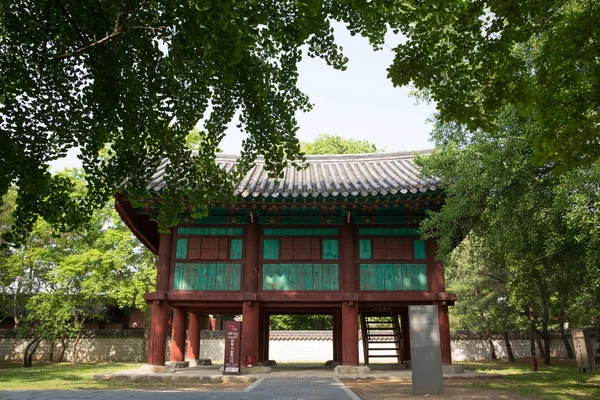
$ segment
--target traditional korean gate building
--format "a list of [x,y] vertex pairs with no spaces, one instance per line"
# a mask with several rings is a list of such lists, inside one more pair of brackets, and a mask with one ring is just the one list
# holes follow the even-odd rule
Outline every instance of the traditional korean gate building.
[[[345,365],[359,365],[359,316],[362,320],[363,340],[377,335],[377,328],[366,331],[371,316],[392,316],[398,347],[403,349],[398,361],[410,359],[408,327],[408,305],[438,304],[443,364],[451,364],[448,307],[454,304],[456,295],[446,292],[442,267],[436,259],[436,241],[419,238],[418,227],[426,209],[439,208],[444,197],[435,180],[423,180],[413,162],[413,153],[377,153],[362,155],[340,155],[308,156],[309,167],[299,171],[289,166],[279,183],[269,178],[261,160],[236,187],[237,202],[233,204],[215,204],[206,218],[197,221],[182,215],[181,223],[168,234],[159,234],[151,212],[134,209],[124,193],[117,195],[116,208],[123,219],[140,240],[159,257],[156,291],[144,296],[153,307],[148,365],[165,365],[169,309],[173,310],[170,361],[199,358],[201,314],[242,315],[242,358],[248,355],[258,362],[268,360],[269,316],[276,314],[328,314],[333,316],[333,358]],[[149,192],[158,194],[163,186],[164,165],[155,175],[149,185]],[[219,155],[217,162],[227,171],[234,167],[236,157]]]

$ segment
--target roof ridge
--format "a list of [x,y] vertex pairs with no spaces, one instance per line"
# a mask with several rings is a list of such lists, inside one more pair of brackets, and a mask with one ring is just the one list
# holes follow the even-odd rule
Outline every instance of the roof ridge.
[[[342,160],[346,161],[355,160],[359,161],[380,159],[384,160],[399,159],[413,159],[415,154],[426,155],[430,154],[434,149],[420,149],[416,150],[407,151],[387,152],[362,153],[344,154],[324,154],[306,155],[306,162],[328,162],[338,160]],[[217,153],[216,156],[216,161],[238,161],[241,155]],[[258,156],[255,162],[264,163],[264,156]]]

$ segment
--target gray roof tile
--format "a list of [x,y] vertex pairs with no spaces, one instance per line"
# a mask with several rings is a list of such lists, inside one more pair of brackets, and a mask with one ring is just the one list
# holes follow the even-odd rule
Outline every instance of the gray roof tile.
[[[424,180],[413,161],[414,153],[427,154],[431,151],[380,153],[341,155],[315,155],[306,157],[307,167],[297,171],[291,164],[285,169],[283,178],[279,181],[269,177],[262,157],[256,160],[256,164],[235,187],[234,194],[243,198],[270,197],[330,197],[346,196],[364,197],[391,194],[421,193],[438,190],[438,181],[434,179]],[[160,192],[165,186],[164,177],[166,161],[157,170],[149,184],[149,190]],[[216,160],[219,166],[229,172],[233,170],[238,156],[218,154]]]

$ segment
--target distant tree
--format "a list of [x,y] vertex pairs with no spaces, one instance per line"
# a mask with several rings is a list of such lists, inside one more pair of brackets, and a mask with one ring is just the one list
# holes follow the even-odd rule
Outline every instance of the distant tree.
[[[77,347],[84,324],[91,319],[102,319],[104,306],[115,305],[145,310],[147,306],[142,296],[155,285],[155,258],[133,235],[117,214],[112,203],[108,203],[105,207],[95,213],[90,221],[71,232],[58,234],[43,220],[37,221],[31,234],[25,243],[17,247],[10,247],[10,257],[0,262],[1,287],[14,311],[15,322],[22,334],[30,334],[33,328],[34,337],[62,341],[62,353],[59,358],[63,358],[67,338],[75,338],[71,359],[76,360]],[[71,196],[84,196],[80,170],[68,170],[60,173],[79,183]],[[25,311],[21,314],[16,312],[17,308]]]
[[337,135],[321,134],[312,142],[300,142],[300,148],[306,155],[321,154],[348,154],[371,153],[381,151],[381,149],[377,149],[375,144],[367,140],[360,140],[349,138],[344,138]]
[[[503,253],[502,267],[507,269],[510,292],[509,302],[514,308],[523,310],[529,320],[532,331],[540,333],[544,341],[544,362],[550,363],[549,346],[550,341],[549,330],[553,327],[564,328],[565,323],[571,322],[568,305],[577,298],[591,298],[600,291],[599,269],[600,257],[598,252],[600,229],[596,218],[600,203],[600,163],[575,168],[568,173],[557,174],[552,164],[537,165],[532,145],[540,129],[534,118],[523,117],[518,110],[507,107],[497,123],[505,128],[493,135],[479,130],[474,131],[463,125],[441,123],[436,126],[434,137],[437,147],[431,156],[416,158],[425,175],[439,177],[447,195],[445,203],[438,212],[431,212],[421,226],[424,236],[438,238],[440,256],[450,267],[452,250],[467,236],[481,239],[487,252]],[[588,313],[586,325],[594,322],[594,316]]]

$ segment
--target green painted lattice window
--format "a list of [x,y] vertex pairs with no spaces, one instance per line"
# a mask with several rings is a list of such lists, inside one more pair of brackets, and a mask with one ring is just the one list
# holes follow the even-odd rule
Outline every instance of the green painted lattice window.
[[231,239],[230,242],[230,259],[233,260],[237,260],[242,259],[242,247],[243,243],[242,239]]
[[263,267],[263,290],[339,290],[338,264],[265,264]]
[[414,254],[414,259],[425,259],[426,257],[425,242],[424,240],[414,240],[413,244]]
[[241,276],[241,264],[217,264],[211,263],[207,264],[193,263],[176,263],[175,266],[173,288],[177,290],[240,290]]
[[322,242],[322,259],[327,260],[334,259],[338,259],[338,240],[336,239],[323,239]]
[[427,273],[425,264],[360,264],[360,286],[361,290],[384,290],[388,291],[401,290],[428,290]]
[[179,259],[185,259],[187,258],[188,246],[188,239],[177,239],[176,246],[176,258]]
[[277,239],[265,239],[263,242],[263,259],[266,260],[275,260],[279,259],[279,240]]

